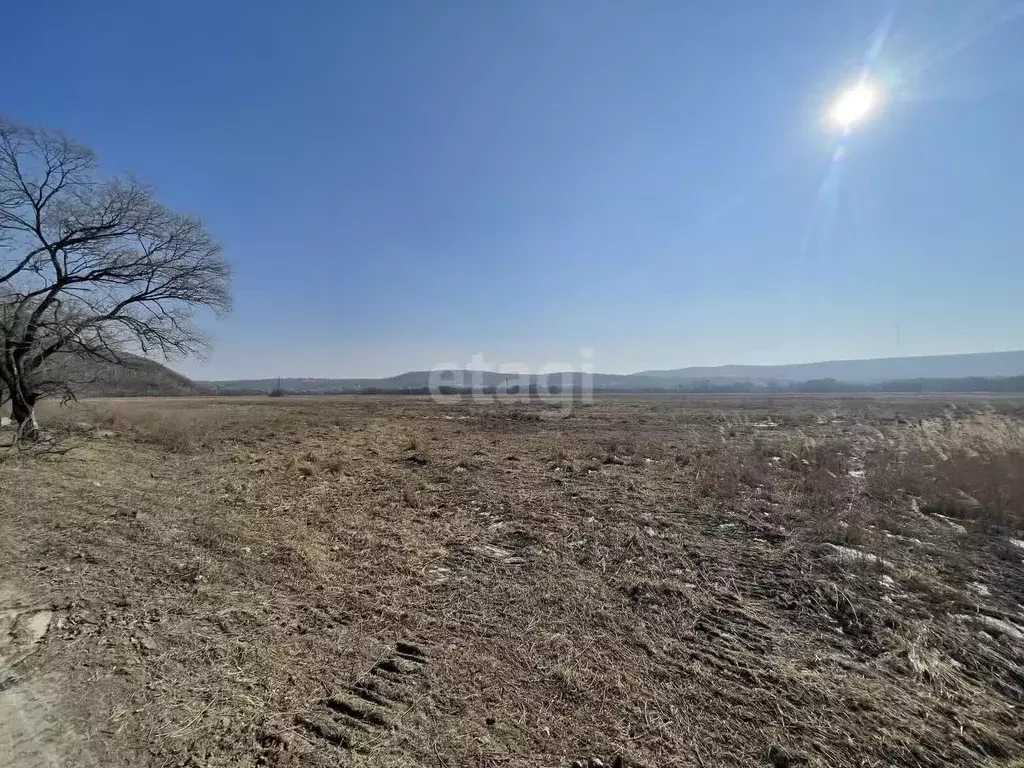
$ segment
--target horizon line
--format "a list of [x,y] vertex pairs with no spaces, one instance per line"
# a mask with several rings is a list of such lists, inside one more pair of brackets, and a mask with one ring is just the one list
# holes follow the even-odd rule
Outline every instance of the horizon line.
[[282,379],[298,379],[312,381],[351,380],[355,379],[378,380],[397,378],[408,374],[447,371],[466,373],[480,373],[509,376],[557,375],[565,373],[610,376],[655,376],[662,373],[671,373],[682,370],[693,369],[712,370],[726,368],[769,368],[881,361],[888,360],[917,360],[929,358],[966,357],[976,356],[1024,353],[1024,349],[1004,349],[976,352],[936,354],[900,355],[877,357],[816,360],[788,363],[728,363],[716,365],[686,365],[675,368],[646,369],[627,373],[616,373],[597,371],[588,372],[569,370],[551,371],[543,374],[527,371],[504,372],[485,369],[455,368],[433,368],[409,369],[387,376],[279,376],[240,377],[216,379],[196,379],[195,381],[210,383],[237,381],[258,381]]

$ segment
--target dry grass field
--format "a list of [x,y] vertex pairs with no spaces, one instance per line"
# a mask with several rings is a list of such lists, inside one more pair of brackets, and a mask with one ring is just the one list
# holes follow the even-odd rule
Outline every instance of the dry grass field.
[[1024,565],[1024,403],[1011,399],[600,397],[587,405],[359,397],[96,400],[46,415],[71,451],[63,455],[7,458],[0,468],[0,644],[0,722],[7,713],[9,764],[145,766],[753,766],[1024,766]]

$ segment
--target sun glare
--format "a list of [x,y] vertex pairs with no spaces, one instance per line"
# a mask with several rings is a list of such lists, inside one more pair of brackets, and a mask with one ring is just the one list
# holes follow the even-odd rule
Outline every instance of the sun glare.
[[839,98],[833,107],[831,113],[832,120],[842,128],[848,128],[861,121],[868,116],[878,102],[878,91],[868,83],[862,83],[844,92]]

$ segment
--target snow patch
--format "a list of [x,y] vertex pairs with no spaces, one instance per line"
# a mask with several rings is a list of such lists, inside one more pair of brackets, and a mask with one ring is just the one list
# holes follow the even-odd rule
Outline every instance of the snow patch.
[[859,562],[878,563],[882,562],[878,556],[855,549],[828,543],[823,546],[828,549],[833,556],[841,562]]
[[973,620],[983,625],[990,634],[1002,635],[1018,642],[1024,643],[1024,632],[1021,628],[1014,624],[1004,620],[985,615],[970,616],[962,614],[957,617],[966,620]]
[[968,589],[980,596],[987,597],[991,595],[991,592],[987,585],[980,582],[972,582],[968,585]]

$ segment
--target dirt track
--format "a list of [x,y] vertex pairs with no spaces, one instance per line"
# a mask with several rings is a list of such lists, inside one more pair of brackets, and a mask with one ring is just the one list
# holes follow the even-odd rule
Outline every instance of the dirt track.
[[62,679],[59,669],[49,671],[35,667],[32,657],[39,648],[54,620],[55,612],[51,603],[34,603],[7,585],[0,584],[0,764],[6,768],[51,768],[72,764],[86,766],[92,764],[85,753],[82,739],[70,729],[59,711]]

